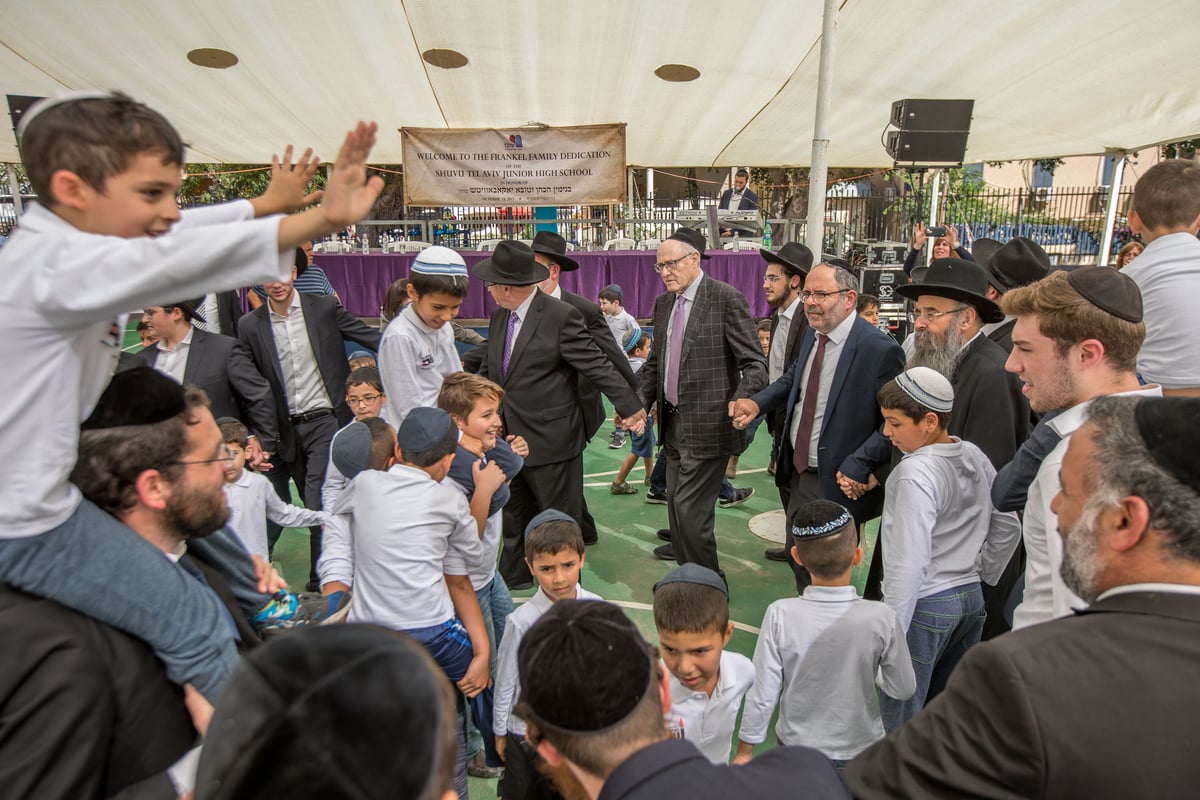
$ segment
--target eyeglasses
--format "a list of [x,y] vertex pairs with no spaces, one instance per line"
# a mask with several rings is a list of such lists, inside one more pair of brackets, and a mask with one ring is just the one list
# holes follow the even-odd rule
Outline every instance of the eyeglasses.
[[910,316],[913,321],[921,319],[931,322],[943,316],[958,313],[970,307],[969,305],[961,305],[953,309],[945,311],[939,311],[926,308],[924,309],[914,309]]
[[819,302],[823,302],[828,298],[835,295],[839,295],[851,291],[847,289],[842,289],[831,292],[821,291],[801,291],[799,295],[802,302],[807,302],[811,299],[815,299]]
[[656,272],[660,274],[669,269],[673,269],[677,264],[697,253],[693,252],[672,260],[657,262],[653,265]]
[[768,283],[772,283],[784,280],[784,276],[778,275],[763,275],[763,281]]
[[354,397],[346,396],[346,402],[350,405],[364,405],[373,403],[382,397],[382,394],[373,394],[359,397]]
[[232,463],[234,459],[234,455],[228,446],[223,444],[220,449],[223,455],[217,458],[198,460],[183,460],[171,462],[174,465],[209,464],[221,462]]

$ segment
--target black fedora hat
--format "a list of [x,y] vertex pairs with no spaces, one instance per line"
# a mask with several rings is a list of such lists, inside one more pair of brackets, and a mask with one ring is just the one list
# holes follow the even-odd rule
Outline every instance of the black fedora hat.
[[707,240],[703,234],[696,230],[687,228],[680,228],[666,238],[680,241],[694,248],[700,255],[701,259],[709,259],[710,257],[705,252],[707,245]]
[[533,238],[531,247],[534,252],[544,254],[551,258],[564,271],[573,271],[579,269],[579,264],[566,255],[566,242],[564,238],[556,233],[547,231],[539,231]]
[[760,249],[761,256],[767,261],[773,263],[778,263],[794,275],[805,277],[810,271],[814,261],[814,255],[808,247],[800,243],[792,242],[783,245],[778,252],[773,252],[767,249]]
[[1001,322],[1004,318],[1004,314],[996,303],[985,296],[987,285],[987,274],[978,263],[956,258],[934,259],[922,283],[896,287],[896,293],[910,300],[915,300],[924,294],[950,298],[971,305],[977,309],[981,320],[985,323]]
[[202,324],[206,324],[206,318],[199,312],[198,308],[203,302],[203,298],[196,300],[190,300],[173,303],[164,304],[165,307],[176,307],[180,309],[185,319],[191,322],[198,322]]
[[1002,243],[994,239],[983,237],[974,240],[970,248],[971,254],[975,261],[986,268],[988,264],[996,252],[1002,245]]
[[517,286],[525,286],[539,283],[549,278],[549,270],[535,260],[534,251],[528,246],[515,240],[504,240],[498,244],[491,257],[475,265],[472,270],[472,276],[489,283]]
[[988,282],[1001,293],[1033,283],[1046,277],[1051,269],[1051,261],[1042,247],[1026,237],[1016,237],[996,250],[990,261],[982,262],[988,274]]

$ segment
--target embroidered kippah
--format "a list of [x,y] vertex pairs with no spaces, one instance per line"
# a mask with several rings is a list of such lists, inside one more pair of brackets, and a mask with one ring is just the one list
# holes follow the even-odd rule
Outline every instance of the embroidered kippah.
[[854,521],[849,511],[839,504],[826,500],[814,500],[801,505],[792,512],[789,521],[793,537],[798,541],[824,538],[838,533]]
[[914,367],[899,374],[895,379],[897,386],[919,404],[936,412],[948,413],[953,409],[954,393],[952,385],[946,377],[934,369],[923,367]]

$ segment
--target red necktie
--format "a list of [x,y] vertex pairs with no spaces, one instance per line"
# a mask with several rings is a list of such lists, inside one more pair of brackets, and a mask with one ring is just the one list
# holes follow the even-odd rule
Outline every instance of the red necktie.
[[809,453],[814,424],[815,411],[820,384],[820,376],[828,337],[821,333],[816,333],[817,343],[802,402],[800,421],[794,445],[793,464],[798,474],[809,469]]

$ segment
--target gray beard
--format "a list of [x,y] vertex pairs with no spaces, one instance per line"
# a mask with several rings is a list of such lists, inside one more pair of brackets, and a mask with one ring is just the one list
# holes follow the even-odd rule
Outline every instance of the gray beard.
[[927,332],[919,332],[915,334],[913,351],[907,362],[907,368],[922,366],[934,369],[952,381],[965,351],[965,346],[968,340],[955,330],[950,330],[943,341],[939,341]]
[[1062,579],[1067,588],[1089,604],[1095,601],[1097,594],[1097,578],[1103,566],[1100,561],[1096,528],[1099,517],[1104,507],[1098,504],[1094,505],[1088,501],[1075,524],[1068,527],[1064,541],[1063,556],[1059,571]]

